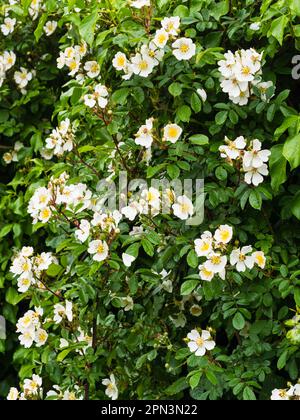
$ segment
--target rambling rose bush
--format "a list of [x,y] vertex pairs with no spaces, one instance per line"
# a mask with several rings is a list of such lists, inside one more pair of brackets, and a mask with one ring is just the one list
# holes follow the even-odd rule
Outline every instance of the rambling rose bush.
[[1,356],[0,396],[9,400],[142,399],[180,399],[299,400],[300,318],[299,224],[300,216],[300,126],[297,72],[292,67],[300,47],[300,9],[298,0],[184,0],[76,0],[72,1],[36,0],[0,0],[0,123],[1,143],[0,228]]

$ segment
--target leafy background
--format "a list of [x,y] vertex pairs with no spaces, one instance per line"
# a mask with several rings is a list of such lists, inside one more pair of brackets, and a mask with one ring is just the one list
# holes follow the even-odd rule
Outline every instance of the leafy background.
[[[23,65],[37,72],[25,96],[17,90],[11,75],[0,89],[0,124],[1,152],[13,147],[15,141],[22,141],[26,147],[18,153],[19,162],[0,166],[0,312],[7,320],[7,339],[0,341],[0,396],[5,397],[9,388],[35,371],[41,372],[46,384],[57,383],[90,383],[90,398],[105,398],[100,379],[107,376],[107,367],[113,367],[120,380],[122,398],[181,398],[190,394],[195,399],[268,399],[273,388],[285,386],[288,381],[297,382],[299,375],[299,336],[286,335],[290,329],[286,323],[300,306],[299,251],[300,188],[299,183],[300,148],[299,81],[292,78],[292,59],[300,49],[300,8],[298,0],[272,1],[152,0],[155,17],[180,16],[182,32],[197,43],[197,59],[181,63],[169,54],[157,71],[147,79],[137,77],[124,82],[110,63],[118,50],[132,54],[138,45],[148,39],[143,22],[137,19],[124,1],[47,0],[42,14],[34,21],[28,17],[29,2],[25,0],[11,7],[19,23],[12,37],[0,37],[0,50],[13,49],[17,56],[17,67]],[[65,241],[70,237],[57,223],[33,226],[26,210],[29,199],[37,186],[44,185],[51,175],[67,170],[73,179],[93,186],[98,179],[72,153],[59,161],[44,161],[39,153],[49,130],[65,117],[78,121],[77,142],[79,146],[90,145],[81,152],[86,162],[105,176],[107,157],[113,149],[116,134],[121,132],[125,140],[129,139],[150,115],[159,118],[160,127],[172,120],[184,126],[184,140],[164,150],[156,150],[149,168],[139,160],[139,148],[130,139],[123,148],[132,177],[151,177],[166,174],[171,179],[205,177],[205,224],[189,230],[181,222],[158,217],[155,230],[150,220],[142,222],[152,230],[152,236],[143,238],[138,259],[126,284],[127,273],[115,262],[106,271],[82,261],[80,245]],[[85,362],[74,352],[59,354],[53,347],[25,350],[19,346],[15,330],[16,321],[31,304],[40,301],[38,296],[18,293],[15,282],[8,270],[13,250],[31,244],[38,253],[50,249],[59,256],[61,271],[49,274],[50,285],[67,290],[77,302],[80,321],[87,326],[96,321],[101,330],[101,344],[96,351],[86,354],[91,367],[87,372]],[[202,315],[197,319],[187,311],[194,298],[183,279],[197,272],[198,263],[191,248],[192,240],[207,228],[213,229],[223,222],[235,228],[235,239],[242,244],[251,243],[269,255],[267,270],[233,276],[224,291],[217,279],[200,288]],[[265,52],[264,79],[274,81],[276,94],[268,103],[253,98],[245,108],[233,105],[221,91],[216,63],[225,51],[252,47]],[[102,82],[110,88],[112,121],[107,128],[88,111],[80,99],[86,90],[55,66],[59,51],[82,39],[87,42],[101,67]],[[219,157],[218,149],[227,135],[231,139],[243,134],[248,139],[259,138],[272,152],[269,179],[256,189],[240,183],[234,170]],[[211,326],[216,333],[217,350],[214,363],[205,358],[188,358],[183,339],[195,325]],[[131,294],[136,304],[133,312],[127,315],[108,301],[109,291]],[[173,293],[155,292],[161,280],[151,272],[163,269],[172,270]],[[183,328],[169,321],[181,312],[178,304],[183,294],[189,298],[184,313],[188,322]],[[46,38],[42,29],[48,17],[58,21],[59,27],[52,37]],[[117,255],[128,238],[125,226],[115,246]],[[203,86],[209,95],[204,105],[194,92]],[[161,238],[168,236],[172,232],[162,253],[156,253]],[[73,263],[72,277],[65,276],[63,268]],[[261,21],[260,31],[249,30],[250,23]],[[6,3],[1,0],[0,9],[4,13]],[[116,171],[122,168],[122,162],[116,161]],[[157,22],[153,19],[151,29],[158,28]],[[75,6],[82,9],[79,14],[74,11]],[[44,305],[52,304],[49,296]],[[198,289],[200,281],[192,285]]]

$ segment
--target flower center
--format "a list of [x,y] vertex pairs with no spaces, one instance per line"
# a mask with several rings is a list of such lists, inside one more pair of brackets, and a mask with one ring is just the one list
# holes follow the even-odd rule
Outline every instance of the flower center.
[[182,44],[180,47],[180,51],[183,53],[187,53],[189,50],[189,46],[186,44]]
[[213,256],[211,259],[211,261],[213,265],[217,265],[220,264],[221,260],[220,256]]

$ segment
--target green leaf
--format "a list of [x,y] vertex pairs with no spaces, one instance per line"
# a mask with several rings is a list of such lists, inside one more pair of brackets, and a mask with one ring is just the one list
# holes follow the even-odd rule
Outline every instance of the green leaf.
[[291,168],[293,169],[297,168],[300,164],[300,134],[299,134],[294,137],[287,139],[283,147],[283,156],[287,159],[290,164]]
[[35,31],[34,30],[34,34],[36,41],[37,43],[41,37],[43,33],[43,28],[45,24],[46,23],[48,18],[48,14],[44,14],[40,17],[38,25]]
[[175,97],[180,96],[182,93],[182,87],[179,83],[175,82],[171,84],[168,89],[170,94]]
[[206,376],[209,381],[214,385],[217,385],[218,383],[218,381],[215,375],[212,371],[213,370],[208,370],[210,371],[206,371]]
[[178,121],[187,122],[189,122],[191,117],[192,112],[190,107],[186,105],[181,105],[177,110],[176,114]]
[[227,119],[228,115],[228,111],[221,111],[217,113],[215,117],[215,121],[217,125],[223,125]]
[[256,400],[256,397],[254,393],[250,387],[248,386],[247,385],[244,389],[243,394],[243,400]]
[[271,154],[269,162],[270,171],[271,179],[271,186],[274,191],[278,191],[280,185],[281,185],[285,182],[287,178],[286,171],[287,160],[286,159],[283,155],[283,145],[276,145],[271,148]]
[[63,350],[57,355],[56,361],[57,360],[58,362],[62,362],[68,355],[73,349],[74,348],[68,348]]
[[141,242],[142,246],[144,250],[148,255],[152,257],[154,254],[154,247],[150,241],[146,238],[144,237]]
[[186,280],[181,286],[181,287],[180,291],[181,295],[187,295],[191,294],[194,289],[200,284],[200,281],[198,280]]
[[198,257],[194,249],[191,249],[187,257],[187,262],[190,267],[195,268],[197,267],[199,263],[198,261]]
[[179,177],[180,175],[180,170],[177,165],[173,164],[167,166],[167,172],[169,176],[171,179],[175,179]]
[[282,46],[285,29],[289,22],[289,18],[285,15],[283,15],[272,21],[272,23],[267,35],[272,36],[276,38],[280,45]]
[[209,139],[206,135],[200,134],[196,134],[190,137],[189,136],[189,140],[192,144],[199,145],[204,145],[209,144]]
[[262,205],[262,197],[260,193],[260,192],[255,189],[251,191],[249,198],[249,202],[251,206],[255,209],[260,210]]
[[245,326],[245,320],[243,316],[240,312],[236,312],[236,313],[232,321],[233,327],[237,330],[242,330]]
[[79,28],[79,32],[84,41],[85,41],[91,46],[92,46],[94,39],[94,37],[96,25],[98,18],[98,7],[96,6],[91,14],[85,17],[80,24]]
[[294,216],[299,220],[300,220],[300,192],[298,192],[293,198],[292,202],[291,203],[291,211]]
[[288,356],[288,350],[285,350],[281,355],[278,360],[277,364],[277,368],[280,370],[284,368],[286,364]]
[[202,374],[202,372],[200,371],[198,372],[197,372],[190,377],[189,380],[190,387],[193,389],[197,387],[201,378]]
[[51,277],[55,277],[61,272],[62,268],[60,265],[55,264],[51,264],[47,270],[47,275]]
[[123,88],[116,90],[112,95],[112,101],[116,103],[117,104],[124,105],[130,92],[130,89],[128,88]]
[[13,287],[10,287],[6,292],[5,298],[6,302],[11,304],[12,305],[17,305],[20,301],[24,299],[25,296],[23,294],[19,294]]
[[0,238],[2,238],[6,236],[12,229],[13,225],[11,224],[7,224],[9,225],[5,225],[0,231]]
[[202,107],[202,103],[200,98],[198,94],[194,92],[191,97],[191,106],[193,110],[195,113],[199,113],[201,111]]
[[300,308],[300,287],[298,287],[294,289],[294,298],[297,306]]
[[165,393],[169,395],[173,395],[177,394],[187,388],[188,388],[188,384],[185,377],[181,378],[176,381],[166,389]]

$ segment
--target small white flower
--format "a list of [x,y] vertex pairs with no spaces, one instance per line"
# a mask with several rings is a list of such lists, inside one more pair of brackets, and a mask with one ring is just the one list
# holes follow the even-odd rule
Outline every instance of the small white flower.
[[212,271],[207,270],[203,264],[201,266],[200,264],[198,268],[199,270],[199,275],[202,280],[207,281],[211,281],[214,277],[215,273]]
[[16,388],[12,387],[12,389],[11,387],[7,396],[7,400],[18,400],[19,395],[19,391]]
[[126,297],[121,298],[124,311],[128,312],[129,311],[133,309],[134,304],[133,300],[130,296],[126,296]]
[[26,331],[18,337],[20,344],[26,348],[30,348],[32,345],[34,341],[35,337],[35,331],[31,329]]
[[191,201],[188,197],[184,195],[185,196],[179,196],[176,201],[172,206],[173,211],[175,216],[182,220],[186,220],[193,215],[194,211],[194,209],[193,205]]
[[32,379],[26,379],[25,378],[23,387],[25,394],[33,395],[37,395],[42,385],[42,379],[40,376],[33,374]]
[[115,379],[114,374],[111,374],[109,379],[106,379],[102,380],[102,384],[107,387],[106,388],[105,394],[110,398],[115,401],[118,397],[118,390]]
[[97,261],[99,262],[104,260],[107,259],[109,250],[107,243],[104,241],[98,240],[94,240],[89,243],[88,253],[92,254],[93,256],[93,260]]
[[10,164],[13,160],[13,158],[12,153],[8,152],[6,152],[5,154],[4,152],[3,159],[6,164]]
[[135,261],[136,257],[134,257],[128,254],[124,253],[122,255],[122,259],[124,264],[126,267],[130,267],[134,261]]
[[256,139],[251,142],[250,150],[245,152],[243,159],[243,165],[246,167],[250,167],[257,168],[261,167],[264,163],[268,162],[269,158],[271,154],[270,150],[261,150],[261,146],[262,146],[261,142]]
[[196,253],[198,257],[208,256],[212,251],[212,246],[213,240],[212,235],[210,232],[206,231],[201,235],[201,239],[197,239],[194,241],[195,249]]
[[79,227],[80,228],[75,231],[75,235],[76,239],[83,243],[86,241],[89,236],[90,232],[90,223],[86,220],[82,220],[80,223]]
[[101,84],[97,84],[95,87],[94,94],[94,98],[95,98],[97,102],[99,107],[103,109],[104,108],[107,106],[108,101],[107,96],[108,96],[108,92],[107,87]]
[[72,322],[73,318],[73,312],[72,308],[73,308],[72,302],[71,302],[67,300],[65,302],[65,306],[59,303],[54,305],[54,314],[53,321],[57,324],[61,323],[64,317],[65,319],[66,317],[69,322]]
[[181,135],[183,131],[181,127],[176,124],[168,124],[168,125],[164,127],[163,140],[164,141],[169,141],[174,144],[175,143],[177,142]]
[[35,342],[37,346],[38,347],[39,347],[43,346],[46,342],[48,338],[48,334],[47,333],[44,329],[40,328],[36,331],[35,336]]
[[191,39],[187,38],[181,38],[177,40],[172,44],[173,52],[173,54],[179,61],[192,59],[191,58],[196,54],[196,46]]
[[208,259],[204,264],[204,268],[208,271],[219,274],[223,272],[225,269],[227,262],[227,257],[223,256],[219,253],[211,253],[208,258]]
[[219,151],[221,152],[221,157],[226,158],[228,158],[234,160],[241,156],[241,152],[243,151],[246,146],[246,142],[244,137],[240,135],[236,140],[232,141],[225,137],[225,141],[227,144],[219,147]]
[[265,267],[266,262],[266,258],[263,252],[261,251],[257,251],[253,253],[252,256],[254,260],[254,263],[258,265],[260,268],[264,269]]
[[96,100],[94,95],[92,94],[85,94],[83,100],[84,98],[84,103],[87,107],[92,108],[94,108],[96,104]]
[[169,38],[169,34],[163,29],[161,29],[156,31],[153,41],[156,46],[160,48],[164,48],[165,47],[167,43]]
[[275,389],[272,391],[271,400],[288,400],[290,399],[286,389]]
[[174,17],[165,17],[162,21],[161,23],[162,27],[168,34],[176,37],[178,35],[180,26],[180,17],[176,16]]
[[194,355],[199,356],[204,356],[207,351],[210,351],[214,349],[216,344],[212,339],[210,334],[207,330],[202,330],[201,335],[201,337],[199,333],[196,329],[193,329],[187,336],[187,337],[190,341],[188,342],[188,346],[191,352],[196,354]]
[[18,291],[21,293],[25,293],[30,287],[33,281],[33,278],[31,273],[27,273],[29,274],[23,274],[19,277],[18,282]]
[[257,186],[264,181],[263,177],[268,175],[269,174],[268,167],[266,164],[262,164],[260,167],[256,168],[243,166],[243,169],[245,173],[245,177],[244,178],[246,183],[250,185],[251,183],[255,186]]
[[144,7],[150,7],[151,3],[150,4],[150,0],[129,0],[129,2],[130,6],[135,8],[140,9]]
[[132,69],[133,73],[142,77],[148,77],[152,72],[156,64],[154,60],[148,56],[143,56],[139,53],[138,53],[131,59]]
[[14,18],[12,19],[8,17],[4,19],[4,23],[2,24],[1,25],[1,30],[4,36],[6,36],[10,34],[14,31],[15,23],[16,25],[16,19]]
[[16,56],[14,52],[12,51],[5,51],[3,55],[3,63],[5,70],[6,71],[7,71],[12,68],[15,64],[16,60]]
[[127,58],[125,54],[121,52],[119,52],[114,56],[113,63],[113,67],[117,69],[115,70],[121,71],[125,71],[127,67]]
[[30,80],[32,80],[33,74],[26,69],[22,67],[21,66],[20,71],[16,71],[14,74],[14,79],[19,88],[21,89],[25,88]]
[[135,143],[142,146],[147,148],[151,147],[153,140],[152,129],[153,131],[153,118],[151,118],[146,120],[146,124],[141,126],[139,130],[135,136]]
[[226,244],[232,239],[233,234],[233,230],[231,226],[227,225],[221,225],[216,231],[214,235],[214,239],[219,243]]
[[91,78],[95,78],[99,75],[100,71],[100,67],[98,63],[95,61],[87,61],[84,66],[84,70],[87,72],[87,76]]
[[236,249],[231,252],[230,259],[230,264],[234,266],[236,266],[236,268],[238,272],[242,272],[246,271],[247,268],[252,269],[254,265],[254,259],[252,255],[246,255],[252,252],[252,247],[250,246],[244,246],[244,247]]
[[57,22],[55,21],[47,21],[43,28],[46,35],[47,36],[49,37],[50,36],[54,33],[57,27]]

